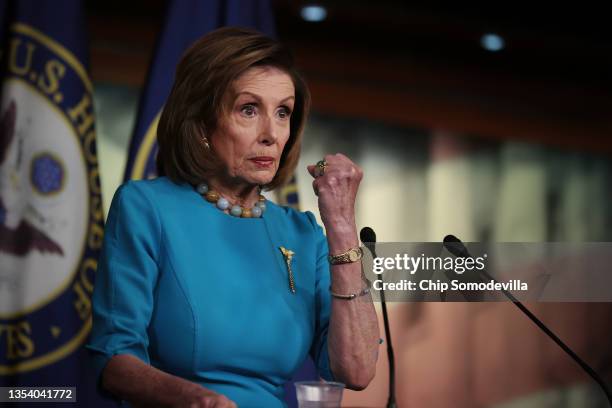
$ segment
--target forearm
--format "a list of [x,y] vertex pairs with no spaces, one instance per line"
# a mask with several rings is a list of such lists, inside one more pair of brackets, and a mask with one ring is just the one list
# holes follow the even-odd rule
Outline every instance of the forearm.
[[204,388],[199,385],[164,372],[145,363],[132,355],[125,354],[113,356],[104,369],[102,377],[102,384],[105,389],[115,396],[132,404],[137,407],[170,407],[179,406],[183,396],[188,394],[196,388]]
[[[379,335],[378,320],[370,294],[350,300],[332,298],[332,303],[328,337],[328,341],[331,369],[337,379],[345,383],[349,388],[362,389],[368,385],[375,373]],[[343,294],[360,293],[364,288],[365,284],[362,278],[362,267],[361,262],[355,262],[337,265],[331,265],[331,287],[334,292]],[[336,223],[327,231],[327,235],[330,255],[343,252],[352,247],[359,246],[356,229],[354,223],[345,225]]]

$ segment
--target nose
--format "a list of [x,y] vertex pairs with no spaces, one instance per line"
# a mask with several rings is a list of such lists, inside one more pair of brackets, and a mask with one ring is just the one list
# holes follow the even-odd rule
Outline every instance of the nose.
[[267,116],[262,116],[262,120],[260,122],[260,126],[258,138],[258,141],[266,146],[274,144],[277,141],[280,129],[273,119]]

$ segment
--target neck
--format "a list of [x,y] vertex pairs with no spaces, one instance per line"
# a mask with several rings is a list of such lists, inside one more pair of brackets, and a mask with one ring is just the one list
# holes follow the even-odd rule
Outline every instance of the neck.
[[233,205],[238,205],[249,208],[253,207],[259,198],[260,190],[258,185],[254,184],[223,182],[217,178],[212,178],[208,183],[211,190],[217,191],[221,196],[225,198]]

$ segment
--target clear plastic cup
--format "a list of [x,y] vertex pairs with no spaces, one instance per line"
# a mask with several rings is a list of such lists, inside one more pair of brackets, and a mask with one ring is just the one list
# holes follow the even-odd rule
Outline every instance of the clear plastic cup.
[[295,382],[296,394],[299,408],[339,408],[341,405],[342,396],[345,384],[337,382],[302,381],[298,382]]

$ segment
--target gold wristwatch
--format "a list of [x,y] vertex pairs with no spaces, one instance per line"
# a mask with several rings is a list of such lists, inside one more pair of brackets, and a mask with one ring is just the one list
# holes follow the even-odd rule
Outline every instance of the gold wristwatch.
[[361,247],[354,247],[342,253],[335,255],[329,255],[328,258],[330,264],[335,265],[340,264],[351,263],[355,262],[359,260],[363,257],[363,251]]

